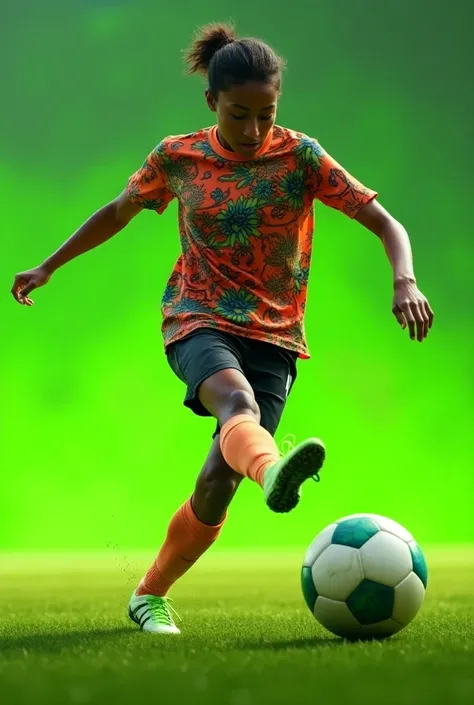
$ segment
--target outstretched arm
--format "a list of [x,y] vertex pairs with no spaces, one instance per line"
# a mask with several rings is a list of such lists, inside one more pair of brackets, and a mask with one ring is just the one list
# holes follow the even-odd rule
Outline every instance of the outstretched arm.
[[125,189],[114,201],[104,206],[95,213],[49,257],[40,265],[31,270],[25,271],[16,275],[11,291],[15,299],[22,305],[31,306],[34,302],[29,298],[29,294],[35,289],[46,284],[57,269],[78,256],[100,245],[114,236],[128,224],[130,220],[141,211],[141,206],[131,202]]
[[392,267],[394,287],[394,295],[392,311],[403,329],[408,326],[411,340],[417,339],[420,343],[425,339],[433,323],[434,315],[429,303],[426,298],[418,289],[414,272],[412,252],[409,237],[405,228],[380,205],[377,200],[373,199],[368,204],[361,208],[355,218],[361,224],[380,238]]

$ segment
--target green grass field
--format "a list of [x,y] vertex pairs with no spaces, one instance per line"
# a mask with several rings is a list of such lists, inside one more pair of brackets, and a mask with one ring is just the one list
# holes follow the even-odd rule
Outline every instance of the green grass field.
[[182,636],[164,637],[141,633],[125,616],[130,593],[153,557],[149,554],[122,555],[119,551],[93,555],[0,555],[0,594],[2,607],[0,641],[0,701],[3,705],[133,703],[152,699],[162,705],[188,703],[195,705],[258,705],[286,703],[434,705],[474,703],[474,547],[427,550],[430,573],[427,597],[418,618],[405,630],[386,642],[347,643],[331,635],[315,622],[304,603],[299,586],[301,555],[292,553],[256,554],[210,552],[173,590],[174,605],[181,616]]

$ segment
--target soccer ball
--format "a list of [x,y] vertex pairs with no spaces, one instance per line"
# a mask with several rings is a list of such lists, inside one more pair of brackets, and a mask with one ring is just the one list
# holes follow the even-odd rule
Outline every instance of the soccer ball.
[[301,579],[304,598],[315,618],[327,629],[337,635],[349,639],[383,638],[393,635],[411,622],[418,612],[423,601],[427,584],[427,567],[423,553],[411,534],[399,524],[388,518],[373,514],[355,514],[341,519],[331,524],[318,534],[307,551],[302,568]]

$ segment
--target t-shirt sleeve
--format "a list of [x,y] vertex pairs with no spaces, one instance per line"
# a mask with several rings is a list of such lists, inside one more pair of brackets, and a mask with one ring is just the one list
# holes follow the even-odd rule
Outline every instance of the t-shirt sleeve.
[[174,196],[169,186],[166,170],[167,161],[171,158],[167,156],[167,149],[165,140],[163,140],[148,156],[141,167],[128,179],[126,190],[129,198],[131,202],[135,203],[145,209],[154,210],[159,214],[163,213],[166,208]]
[[318,199],[326,205],[342,212],[352,218],[356,216],[363,206],[379,195],[377,192],[366,187],[341,166],[338,162],[325,151],[316,140],[310,139],[310,148],[305,151],[309,156],[307,167],[308,185],[314,199]]

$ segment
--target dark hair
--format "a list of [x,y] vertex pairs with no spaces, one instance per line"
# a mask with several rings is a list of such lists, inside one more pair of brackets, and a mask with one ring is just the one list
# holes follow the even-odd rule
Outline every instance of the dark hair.
[[281,86],[281,74],[285,64],[283,59],[277,55],[271,47],[261,40],[254,38],[237,39],[234,25],[230,24],[212,23],[199,29],[190,47],[186,51],[185,60],[188,65],[188,74],[199,73],[208,77],[209,89],[216,98],[220,91],[229,89],[233,84],[242,84],[250,80],[271,83],[279,90]]

